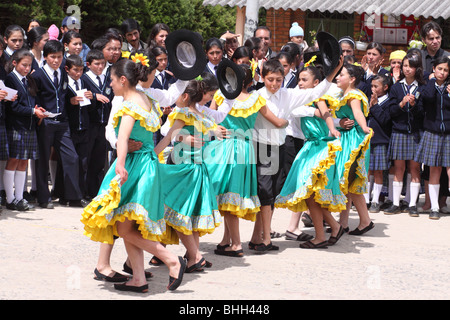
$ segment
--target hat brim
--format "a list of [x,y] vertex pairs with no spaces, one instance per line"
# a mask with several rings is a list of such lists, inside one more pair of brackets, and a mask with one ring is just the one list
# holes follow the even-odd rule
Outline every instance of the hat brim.
[[329,33],[325,32],[319,32],[316,39],[322,56],[322,63],[324,71],[325,76],[327,76],[334,71],[339,64],[340,57],[342,53],[338,40],[334,36]]
[[223,59],[218,66],[216,73],[216,75],[218,82],[219,88],[223,95],[228,99],[234,99],[238,97],[242,90],[244,80],[245,76],[244,70],[240,66],[228,59]]
[[190,80],[195,78],[203,72],[207,64],[207,59],[202,44],[202,38],[200,34],[185,29],[181,29],[170,33],[165,40],[166,49],[168,53],[168,59],[171,70],[176,78],[182,80]]

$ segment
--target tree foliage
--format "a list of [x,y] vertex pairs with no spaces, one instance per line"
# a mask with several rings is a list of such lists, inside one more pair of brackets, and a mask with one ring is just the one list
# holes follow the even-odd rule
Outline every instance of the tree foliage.
[[99,36],[103,34],[105,30],[111,27],[119,28],[122,21],[127,18],[134,18],[140,23],[142,31],[141,39],[146,41],[152,27],[159,22],[166,23],[172,31],[182,28],[200,32],[205,40],[211,37],[218,37],[227,30],[235,30],[236,8],[216,6],[203,6],[203,0],[72,0],[68,1],[58,0],[3,0],[0,4],[0,32],[3,32],[6,27],[11,24],[19,24],[26,30],[29,20],[33,18],[39,20],[43,26],[48,27],[52,24],[60,26],[64,16],[76,14],[72,12],[66,12],[71,5],[76,5],[80,7],[82,34],[85,42],[89,43]]

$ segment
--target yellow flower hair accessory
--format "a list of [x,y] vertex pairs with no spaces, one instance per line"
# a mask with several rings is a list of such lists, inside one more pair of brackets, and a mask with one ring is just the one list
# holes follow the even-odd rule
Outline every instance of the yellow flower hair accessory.
[[131,60],[136,63],[139,63],[147,67],[149,67],[149,60],[147,56],[145,56],[141,53],[134,54],[136,55],[131,56]]
[[121,54],[122,58],[124,58],[129,59],[129,58],[131,54],[131,52],[129,51],[122,51],[122,56]]
[[317,57],[315,54],[309,61],[304,64],[304,66],[305,68],[310,66],[310,65],[314,66],[314,61],[316,61]]
[[359,62],[354,62],[353,65],[355,66],[362,67],[361,64],[357,63]]
[[250,68],[252,71],[252,76],[254,79],[256,72],[256,68],[257,70],[258,65],[257,61],[254,59],[253,58],[250,62]]
[[201,75],[198,76],[194,79],[197,81],[203,81],[203,79]]

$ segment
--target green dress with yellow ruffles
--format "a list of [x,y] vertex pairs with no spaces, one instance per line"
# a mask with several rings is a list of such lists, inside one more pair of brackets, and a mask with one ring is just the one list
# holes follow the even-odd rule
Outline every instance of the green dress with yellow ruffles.
[[166,223],[164,216],[164,206],[161,189],[162,182],[161,175],[161,165],[158,160],[157,156],[154,152],[153,133],[159,129],[161,112],[157,101],[148,96],[153,108],[149,112],[134,102],[124,101],[122,107],[113,117],[116,134],[118,133],[122,117],[126,115],[133,117],[136,121],[130,135],[130,139],[142,142],[142,146],[140,150],[127,154],[125,164],[128,175],[127,181],[121,186],[119,176],[115,174],[116,162],[112,164],[105,176],[98,194],[83,211],[81,220],[84,225],[84,234],[93,240],[105,243],[113,244],[114,236],[118,236],[116,228],[116,221],[122,222],[126,219],[135,221],[144,239],[170,244],[178,243],[178,238],[176,234]]
[[[341,191],[339,185],[339,177],[335,163],[336,157],[336,153],[341,150],[340,141],[334,137],[329,137],[329,130],[325,121],[321,118],[315,117],[304,117],[300,118],[301,127],[305,137],[305,143],[297,155],[294,160],[283,187],[275,202],[275,207],[287,208],[294,212],[300,212],[308,210],[306,200],[313,196],[315,201],[322,207],[334,212],[339,212],[346,208],[346,197]],[[314,103],[312,107],[316,107]]]
[[346,196],[349,192],[356,194],[362,194],[366,193],[368,176],[368,172],[370,156],[370,142],[373,132],[371,128],[369,134],[365,134],[355,119],[349,100],[355,99],[359,100],[361,104],[361,110],[366,118],[369,111],[367,98],[363,92],[357,89],[353,89],[343,96],[339,97],[339,102],[332,111],[336,118],[348,118],[355,122],[353,127],[349,130],[339,129],[341,133],[341,141],[342,151],[338,152],[336,158],[336,164],[339,173],[341,190]]
[[[252,138],[252,132],[258,112],[266,103],[265,99],[255,91],[244,101],[234,100],[233,106],[224,120],[220,124],[230,131],[230,138],[219,140],[214,140],[208,143],[208,147],[215,151],[212,157],[205,157],[205,162],[212,179],[215,191],[216,191],[219,210],[222,212],[226,211],[240,218],[251,221],[255,221],[261,205],[257,192],[257,177],[255,153]],[[223,94],[218,90],[213,98],[220,107],[224,100]]]
[[[165,211],[164,218],[169,225],[178,231],[189,236],[193,232],[198,232],[200,236],[211,233],[219,226],[222,220],[221,216],[218,210],[216,197],[208,171],[203,160],[203,156],[204,148],[199,148],[185,144],[181,142],[175,142],[172,154],[172,159],[175,164],[164,164],[162,172],[162,194],[163,192]],[[186,108],[175,107],[171,114],[168,117],[171,127],[176,120],[182,120],[185,124],[180,134],[187,134],[205,138],[209,131],[215,129],[217,125],[214,121],[205,114],[200,115]]]

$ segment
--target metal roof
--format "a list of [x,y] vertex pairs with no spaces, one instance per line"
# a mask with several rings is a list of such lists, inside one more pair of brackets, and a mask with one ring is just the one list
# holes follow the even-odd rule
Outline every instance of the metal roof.
[[[392,0],[388,1],[384,0],[341,0],[339,1],[333,0],[260,0],[259,5],[267,9],[272,8],[285,10],[290,9],[294,10],[299,9],[303,11],[309,10],[322,12],[327,11],[332,12],[336,11],[341,13],[345,12],[362,14],[363,13],[372,13],[390,15],[403,15],[408,16],[413,15],[417,17],[422,16],[426,18],[431,17],[435,18],[442,17],[446,19],[450,17],[450,0],[443,0],[439,1],[433,0]],[[202,5],[217,5],[234,7],[236,6],[241,7],[246,6],[247,0],[204,0]]]

